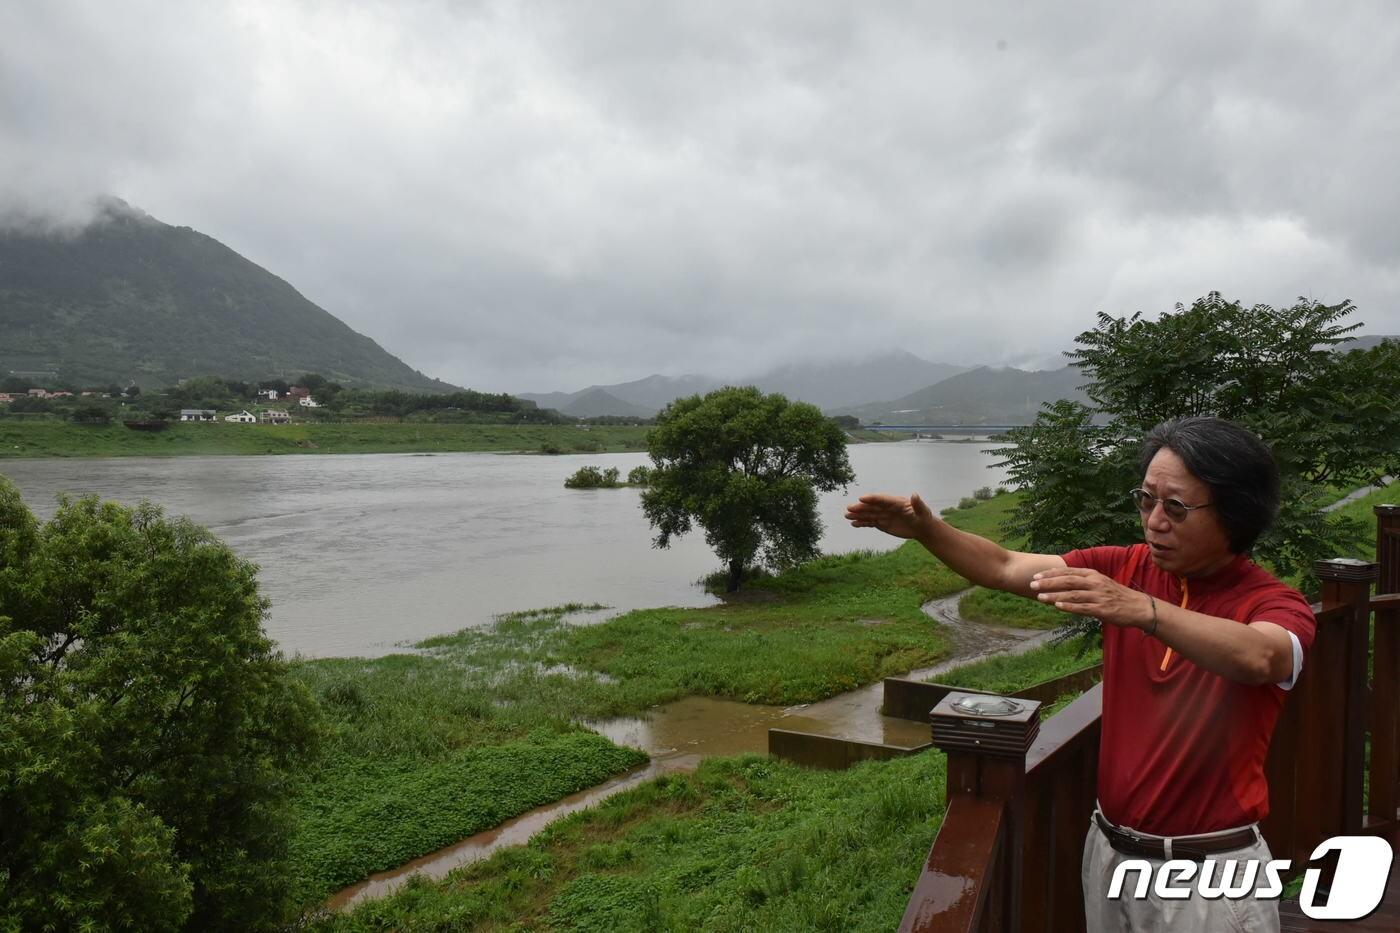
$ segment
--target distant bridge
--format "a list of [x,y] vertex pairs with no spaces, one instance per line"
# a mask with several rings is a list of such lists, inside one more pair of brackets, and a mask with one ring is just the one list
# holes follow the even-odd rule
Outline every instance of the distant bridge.
[[899,425],[882,424],[878,425],[862,425],[861,430],[887,431],[909,433],[963,434],[972,435],[1003,433],[1014,428],[1023,427],[1027,425],[939,425],[935,424]]

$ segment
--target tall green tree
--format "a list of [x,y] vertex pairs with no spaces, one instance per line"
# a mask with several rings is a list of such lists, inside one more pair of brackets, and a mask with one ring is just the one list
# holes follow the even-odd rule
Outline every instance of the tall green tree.
[[657,416],[656,425],[648,434],[648,452],[654,464],[647,491],[642,494],[642,509],[657,532],[654,545],[663,549],[697,523],[728,571],[729,592],[738,590],[745,570],[761,562],[778,569],[817,556],[822,524],[817,513],[817,492],[843,488],[855,479],[847,456],[845,433],[813,405],[790,401],[779,393],[765,395],[754,387],[727,387],[705,394],[675,400]]
[[296,774],[317,749],[316,707],[305,690],[295,683],[261,627],[267,603],[258,593],[254,567],[189,520],[167,520],[150,504],[131,509],[90,498],[62,502],[52,520],[41,524],[22,503],[15,485],[0,477],[0,929],[263,929],[287,919],[290,906],[286,852],[290,798]]
[[1336,489],[1366,484],[1400,468],[1400,346],[1389,342],[1365,351],[1346,351],[1347,335],[1362,325],[1343,321],[1354,309],[1348,300],[1332,306],[1301,299],[1291,307],[1245,306],[1213,292],[1187,308],[1180,305],[1156,320],[1099,314],[1095,328],[1079,335],[1069,357],[1083,372],[1090,405],[1064,401],[1045,406],[1033,425],[1008,432],[1009,445],[1000,449],[1013,481],[1025,493],[1009,524],[1033,550],[1053,552],[1099,544],[1125,544],[1140,539],[1139,518],[1128,502],[1127,491],[1140,482],[1137,458],[1141,437],[1156,424],[1178,416],[1213,415],[1241,423],[1266,440],[1279,463],[1285,492],[1279,521],[1257,543],[1254,555],[1287,576],[1316,560],[1350,552],[1361,530],[1353,524],[1328,519],[1319,511]]

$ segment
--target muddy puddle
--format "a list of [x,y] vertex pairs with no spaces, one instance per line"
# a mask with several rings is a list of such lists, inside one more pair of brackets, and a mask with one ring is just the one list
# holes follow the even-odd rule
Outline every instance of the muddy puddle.
[[[616,743],[642,749],[653,758],[649,765],[532,811],[498,826],[343,890],[325,905],[335,911],[364,899],[385,896],[415,874],[439,879],[456,868],[484,858],[502,847],[521,844],[556,819],[585,808],[647,780],[670,772],[694,770],[704,758],[749,753],[767,754],[769,728],[781,728],[914,748],[929,743],[929,726],[880,714],[884,686],[879,682],[820,702],[786,707],[754,705],[707,697],[688,697],[653,708],[644,715],[583,723]],[[945,625],[953,650],[936,666],[908,672],[910,679],[929,679],[949,669],[999,654],[1020,653],[1045,642],[1051,633],[965,622],[957,612],[961,593],[925,604],[924,612]]]

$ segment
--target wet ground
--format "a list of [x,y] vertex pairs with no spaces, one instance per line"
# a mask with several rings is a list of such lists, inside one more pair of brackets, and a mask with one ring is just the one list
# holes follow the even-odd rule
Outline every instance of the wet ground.
[[[455,868],[484,858],[500,848],[523,843],[551,822],[664,773],[694,770],[704,758],[767,752],[769,728],[782,728],[913,748],[929,743],[928,725],[880,715],[884,684],[878,683],[815,703],[788,707],[754,705],[707,697],[688,697],[651,709],[645,716],[584,723],[618,744],[640,748],[652,757],[650,765],[522,815],[504,824],[341,891],[326,906],[337,910],[363,899],[384,896],[416,873],[439,879]],[[1051,633],[965,622],[958,613],[958,602],[966,591],[926,603],[924,611],[945,626],[953,651],[936,666],[908,672],[906,678],[928,680],[952,668],[999,654],[1021,653],[1044,642]]]

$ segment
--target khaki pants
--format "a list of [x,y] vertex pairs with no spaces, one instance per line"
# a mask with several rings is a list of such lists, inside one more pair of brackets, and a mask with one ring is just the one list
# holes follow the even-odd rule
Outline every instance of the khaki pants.
[[[1128,871],[1120,898],[1111,901],[1108,896],[1115,867],[1123,860],[1132,858],[1113,849],[1104,833],[1091,819],[1082,862],[1082,876],[1087,931],[1094,933],[1181,931],[1185,933],[1279,933],[1278,899],[1205,899],[1194,890],[1195,878],[1191,879],[1192,895],[1184,899],[1163,899],[1150,886],[1146,898],[1132,898],[1139,872]],[[1212,856],[1219,861],[1226,859],[1262,859],[1255,884],[1256,889],[1265,883],[1263,864],[1273,857],[1261,835],[1255,845]],[[1156,871],[1164,860],[1145,859]]]

